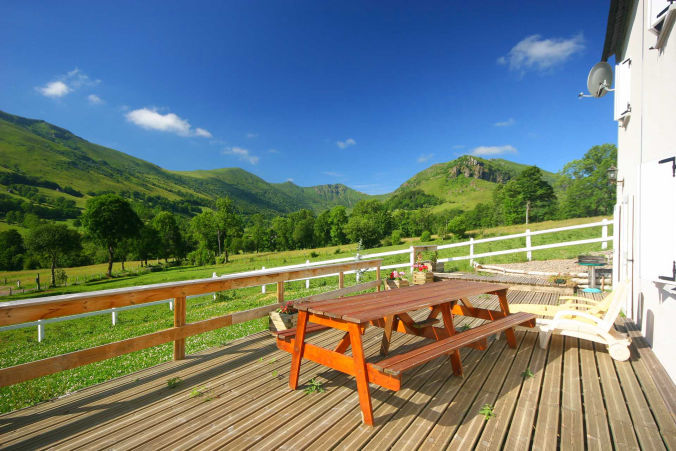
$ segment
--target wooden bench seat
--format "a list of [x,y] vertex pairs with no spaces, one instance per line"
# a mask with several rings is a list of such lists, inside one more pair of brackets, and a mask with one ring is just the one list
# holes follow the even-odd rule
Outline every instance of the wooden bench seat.
[[[287,341],[295,337],[297,328],[291,328],[281,331],[277,331],[272,333],[279,339]],[[309,323],[306,328],[306,335],[309,334],[322,331],[330,328],[329,327],[318,324]]]
[[476,327],[469,330],[415,349],[406,353],[394,356],[372,364],[373,367],[381,372],[398,377],[405,371],[421,365],[441,356],[446,355],[464,346],[470,345],[487,337],[518,325],[526,323],[533,323],[535,315],[523,312],[519,312],[508,316]]

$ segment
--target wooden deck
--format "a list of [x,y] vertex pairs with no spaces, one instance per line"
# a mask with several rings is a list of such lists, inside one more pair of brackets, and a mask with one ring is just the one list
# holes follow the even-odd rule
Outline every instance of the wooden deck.
[[[327,391],[313,394],[288,390],[290,355],[277,349],[269,333],[258,333],[224,346],[122,377],[40,405],[0,416],[0,449],[54,448],[59,449],[209,449],[213,448],[354,449],[438,449],[442,448],[521,449],[676,449],[676,421],[653,380],[654,360],[640,340],[635,340],[630,362],[614,362],[602,346],[556,335],[547,351],[539,349],[536,333],[518,331],[516,350],[508,347],[503,337],[490,341],[487,350],[463,349],[464,378],[453,376],[448,358],[434,360],[411,372],[398,393],[371,385],[376,427],[362,426],[354,378],[306,361],[301,367],[301,385],[316,377]],[[557,294],[509,291],[510,302],[554,303]],[[383,331],[369,327],[363,340],[367,355],[377,358]],[[337,342],[340,334],[329,330],[315,335],[309,341],[328,346]],[[403,349],[421,338],[394,333],[391,350]],[[480,296],[471,300],[478,306],[497,308],[497,297]],[[478,412],[485,403],[494,406],[495,417],[487,421]],[[183,382],[174,389],[167,387],[167,380],[180,376]],[[523,376],[529,369],[533,377]]]

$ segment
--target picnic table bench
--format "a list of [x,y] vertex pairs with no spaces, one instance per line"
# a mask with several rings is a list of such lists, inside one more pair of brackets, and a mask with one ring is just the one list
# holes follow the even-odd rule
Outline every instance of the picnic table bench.
[[[512,347],[517,346],[513,327],[519,325],[535,327],[535,315],[527,313],[510,314],[506,296],[507,286],[496,284],[450,280],[443,282],[414,286],[391,291],[365,294],[352,297],[294,304],[299,311],[298,323],[295,329],[280,332],[277,336],[277,347],[291,353],[292,359],[289,383],[291,389],[297,389],[301,360],[304,358],[348,374],[355,376],[364,424],[373,425],[373,416],[368,383],[374,383],[395,391],[401,388],[402,374],[406,371],[441,356],[449,355],[454,374],[463,375],[459,351],[465,345],[485,350],[488,336],[504,331],[508,344]],[[389,353],[389,343],[393,331],[431,338],[433,342],[375,363],[366,362],[361,337],[368,326],[383,327],[381,354],[385,356]],[[307,335],[328,328],[338,329],[345,333],[332,351],[305,341]],[[457,332],[453,325],[453,314],[477,317],[490,322],[464,332]],[[500,304],[500,311],[474,307],[468,297],[481,294],[497,294]],[[427,319],[415,322],[409,313],[421,309],[430,309]],[[444,327],[436,327],[439,314]],[[344,354],[350,346],[352,350],[352,357]]]

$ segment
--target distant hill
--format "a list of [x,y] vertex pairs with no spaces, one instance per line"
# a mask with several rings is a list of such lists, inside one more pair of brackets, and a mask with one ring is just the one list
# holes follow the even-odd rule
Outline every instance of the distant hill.
[[[115,150],[91,143],[64,129],[40,120],[28,119],[0,111],[0,188],[15,201],[25,201],[25,191],[7,188],[11,185],[30,185],[42,199],[58,200],[63,197],[74,200],[78,208],[82,208],[89,197],[105,192],[116,192],[143,202],[189,215],[194,214],[220,196],[229,195],[244,214],[260,212],[269,215],[284,214],[304,208],[319,212],[340,204],[350,208],[363,199],[385,200],[395,194],[416,188],[441,199],[443,203],[432,208],[435,212],[451,208],[472,209],[478,202],[489,202],[496,184],[505,183],[529,166],[502,159],[485,159],[473,156],[462,156],[452,161],[436,164],[416,174],[390,194],[370,196],[340,184],[330,184],[307,187],[301,187],[291,182],[270,183],[255,175],[240,168],[227,168],[191,171],[168,171],[156,165]],[[555,174],[543,170],[544,177],[553,185]]]
[[[479,157],[464,155],[454,160],[444,163],[435,164],[416,174],[401,185],[394,193],[398,193],[414,189],[419,189],[442,199],[444,203],[434,208],[435,211],[450,208],[470,209],[479,202],[489,202],[496,184],[504,184],[530,166],[501,159],[484,159]],[[543,178],[553,185],[556,177],[554,173],[543,170]]]
[[353,206],[358,201],[369,196],[342,185],[323,185],[311,187],[300,187],[291,183],[272,184],[240,168],[229,168],[184,172],[168,170],[118,151],[91,143],[64,129],[40,120],[27,119],[0,111],[0,177],[4,173],[3,184],[22,183],[21,178],[26,176],[45,181],[41,186],[58,187],[48,192],[41,188],[42,193],[52,197],[61,195],[67,186],[84,195],[76,198],[78,206],[83,206],[87,197],[108,191],[123,193],[137,198],[149,196],[176,202],[184,201],[192,205],[203,206],[209,205],[215,197],[229,195],[244,213],[262,212],[269,214],[281,214],[306,208],[319,212],[337,205]]

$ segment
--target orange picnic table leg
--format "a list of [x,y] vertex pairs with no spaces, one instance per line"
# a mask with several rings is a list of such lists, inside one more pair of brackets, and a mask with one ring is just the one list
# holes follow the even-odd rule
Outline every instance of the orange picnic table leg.
[[362,343],[359,324],[349,324],[349,329],[351,341],[355,375],[361,410],[362,412],[363,422],[367,425],[373,426],[374,422],[368,381],[367,376],[367,368]]
[[304,343],[306,328],[308,321],[308,315],[307,311],[303,311],[299,311],[296,335],[293,341],[293,346],[292,359],[290,373],[289,386],[293,391],[297,388],[301,362],[305,343]]
[[[505,289],[497,292],[497,296],[498,296],[502,312],[506,317],[510,314],[508,305],[507,296],[507,290]],[[505,330],[505,336],[508,343],[511,348],[516,348],[516,340],[514,331],[513,327]]]
[[[441,311],[444,325],[450,337],[451,336],[455,335],[455,329],[453,324],[452,315],[449,303],[445,303],[440,306]],[[453,369],[454,374],[458,376],[463,376],[463,370],[459,350],[457,349],[450,354],[450,358]]]
[[346,332],[339,343],[338,344],[334,349],[334,352],[338,352],[339,353],[344,354],[346,351],[350,346],[350,333]]

